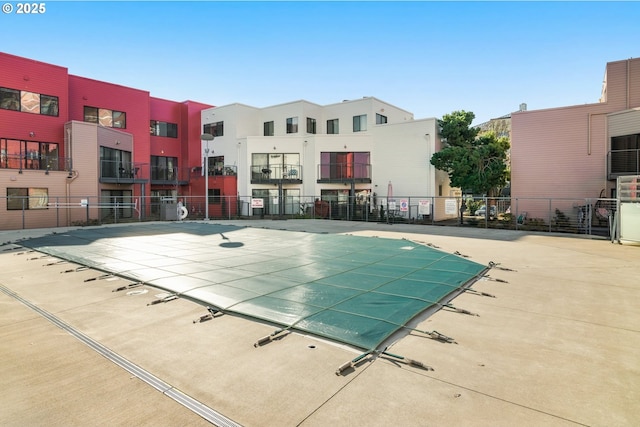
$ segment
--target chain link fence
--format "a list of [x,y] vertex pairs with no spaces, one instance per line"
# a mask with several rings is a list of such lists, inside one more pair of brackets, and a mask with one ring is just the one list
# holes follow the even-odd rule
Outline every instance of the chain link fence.
[[613,219],[617,204],[616,199],[594,198],[559,199],[549,198],[498,198],[395,196],[391,198],[366,196],[344,197],[332,199],[320,196],[275,197],[227,196],[210,196],[208,210],[203,196],[151,197],[130,196],[108,197],[55,197],[39,195],[2,197],[0,230],[95,225],[147,221],[163,221],[197,220],[210,219],[316,219],[433,225],[555,232],[610,236]]

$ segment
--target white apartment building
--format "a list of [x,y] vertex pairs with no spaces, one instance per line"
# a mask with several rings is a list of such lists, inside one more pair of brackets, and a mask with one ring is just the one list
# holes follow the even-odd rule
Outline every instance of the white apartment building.
[[[203,131],[214,135],[215,139],[208,143],[209,167],[221,169],[228,165],[237,171],[237,192],[240,197],[261,198],[265,201],[264,211],[268,214],[296,214],[301,206],[310,206],[317,200],[331,203],[334,215],[344,216],[345,210],[350,210],[349,215],[356,218],[381,206],[387,209],[388,203],[410,198],[417,204],[417,199],[451,195],[446,173],[436,170],[429,161],[433,153],[440,148],[436,118],[415,120],[412,113],[371,97],[322,106],[303,100],[262,108],[234,104],[206,109],[201,112]],[[436,219],[447,217],[436,208]],[[258,214],[249,207],[242,214]],[[203,140],[203,154],[206,147]]]

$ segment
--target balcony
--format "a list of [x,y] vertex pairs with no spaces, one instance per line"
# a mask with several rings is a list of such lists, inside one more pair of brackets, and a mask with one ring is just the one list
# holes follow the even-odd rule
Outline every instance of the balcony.
[[608,177],[609,180],[615,180],[618,176],[640,175],[640,149],[627,149],[625,150],[612,150],[607,153]]
[[[237,165],[225,165],[221,167],[214,167],[208,168],[207,172],[209,176],[237,176]],[[190,173],[192,177],[197,177],[202,176],[202,167],[198,166],[190,169]]]
[[327,163],[318,165],[317,183],[371,183],[371,164],[357,163]]
[[188,185],[191,178],[191,169],[187,168],[170,168],[155,166],[151,166],[150,170],[151,182],[152,185]]
[[110,160],[100,159],[100,183],[107,183],[129,184],[140,183],[144,183],[148,181],[143,177],[148,176],[145,172],[148,171],[148,164],[138,163],[132,163]]
[[18,154],[6,154],[3,152],[0,157],[0,168],[5,169],[15,169],[20,171],[21,174],[23,170],[39,170],[47,172],[50,171],[67,171],[71,169],[71,162],[69,158],[60,158],[56,155],[49,155],[49,156],[36,153],[37,152]]
[[302,166],[297,164],[287,164],[283,165],[251,165],[251,184],[275,184],[279,183],[302,184]]

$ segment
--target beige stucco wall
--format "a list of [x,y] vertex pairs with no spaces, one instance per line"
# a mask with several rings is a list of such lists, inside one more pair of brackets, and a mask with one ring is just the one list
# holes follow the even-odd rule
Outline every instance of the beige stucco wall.
[[[67,172],[63,171],[51,171],[46,176],[44,170],[31,170],[25,169],[20,174],[18,170],[10,169],[0,169],[0,181],[4,183],[4,188],[30,188],[47,189],[49,203],[64,202]],[[0,230],[8,230],[26,228],[40,228],[62,226],[66,225],[66,214],[51,206],[45,209],[21,210],[7,210],[7,194],[2,194],[2,199],[0,205]]]
[[607,181],[607,153],[610,148],[609,121],[608,114],[640,106],[640,59],[632,59],[607,64],[602,102],[597,103],[541,110],[520,111],[512,113],[511,182],[511,199],[518,199],[519,209],[529,211],[535,218],[537,210],[547,210],[549,204],[545,201],[533,201],[542,198],[567,199],[567,210],[579,203],[579,199],[598,197],[603,189],[606,195],[615,185],[615,181]]

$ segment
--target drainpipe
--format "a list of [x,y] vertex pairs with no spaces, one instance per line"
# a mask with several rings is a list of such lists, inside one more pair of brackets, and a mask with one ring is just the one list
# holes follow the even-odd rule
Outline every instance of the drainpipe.
[[67,207],[66,211],[67,215],[66,214],[67,218],[66,222],[67,226],[70,226],[70,204],[69,200],[70,194],[70,185],[79,175],[78,171],[70,170],[68,175],[66,179],[66,201]]
[[587,154],[590,155],[591,155],[591,130],[592,114],[594,113],[588,113],[588,139]]
[[630,107],[629,97],[630,95],[630,81],[629,77],[630,67],[630,60],[631,59],[627,60],[626,81],[626,109],[628,110]]

